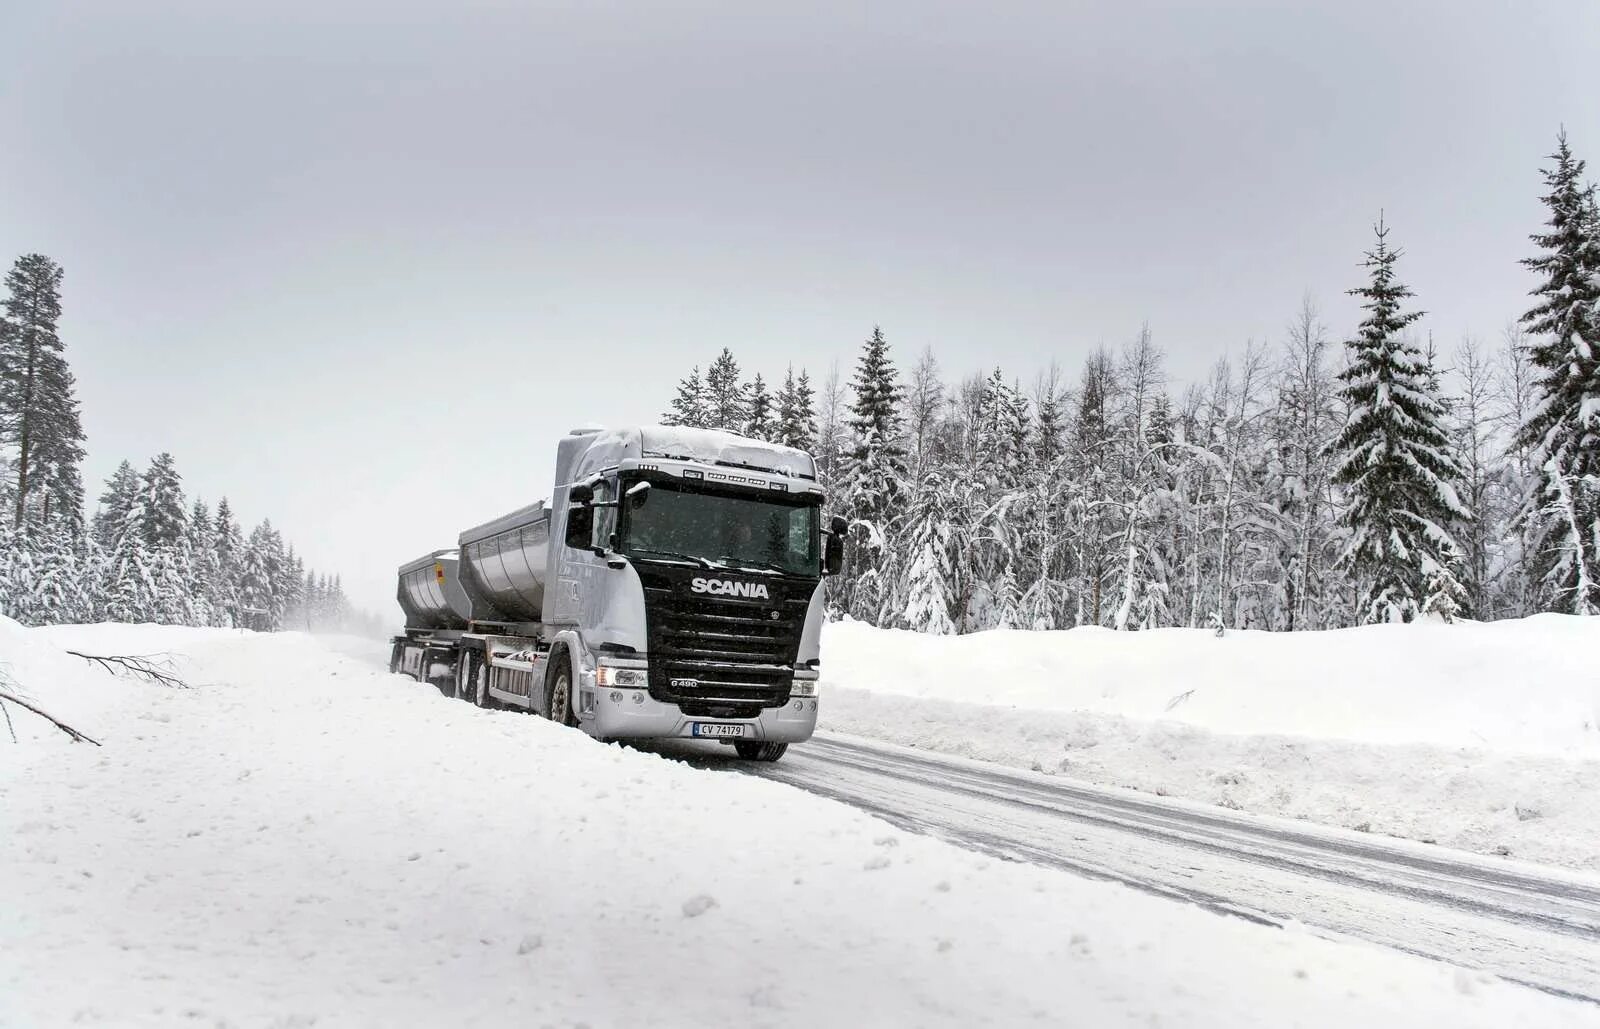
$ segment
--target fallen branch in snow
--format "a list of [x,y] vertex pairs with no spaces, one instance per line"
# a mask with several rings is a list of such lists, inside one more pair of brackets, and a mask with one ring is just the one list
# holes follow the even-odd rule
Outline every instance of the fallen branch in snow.
[[115,676],[125,671],[159,685],[180,689],[188,689],[190,685],[176,674],[176,664],[170,654],[137,655],[91,655],[67,649],[66,653],[99,665]]
[[[48,721],[65,733],[76,742],[85,741],[101,747],[99,742],[58,719],[28,701],[5,689],[0,688],[0,710],[3,710],[3,701],[10,701]],[[6,716],[8,725],[10,724],[9,712]]]

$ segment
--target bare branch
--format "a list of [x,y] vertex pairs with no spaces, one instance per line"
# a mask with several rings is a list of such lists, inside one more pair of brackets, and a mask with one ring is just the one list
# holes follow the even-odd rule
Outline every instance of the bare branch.
[[[0,689],[0,709],[3,709],[3,701],[10,701],[48,721],[69,736],[74,742],[85,741],[101,747],[99,742],[61,721],[30,702],[5,689]],[[7,712],[8,725],[10,720]]]
[[171,654],[164,653],[147,655],[94,655],[69,650],[65,652],[100,666],[115,676],[126,672],[152,683],[178,689],[190,688],[189,684],[176,674],[176,664]]

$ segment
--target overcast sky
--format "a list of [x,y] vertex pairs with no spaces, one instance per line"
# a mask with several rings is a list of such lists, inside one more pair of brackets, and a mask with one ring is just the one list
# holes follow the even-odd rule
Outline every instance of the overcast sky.
[[1355,320],[1347,297],[1380,207],[1406,253],[1401,269],[1441,342],[1472,332],[1491,338],[1524,307],[1526,236],[1540,221],[1538,170],[1561,123],[1600,170],[1600,2],[1343,0],[1320,3],[858,3],[784,10],[748,0],[673,5],[489,3],[6,3],[0,6],[0,256],[44,251],[66,266],[64,334],[84,405],[91,495],[119,460],[172,450],[192,494],[228,495],[246,520],[270,515],[315,566],[341,570],[359,604],[392,613],[394,566],[548,490],[556,436],[577,423],[653,420],[682,372],[726,347],[770,380],[792,361],[820,375],[880,322],[902,363],[930,344],[950,376],[998,364],[1025,382],[1053,358],[1074,374],[1089,348],[1124,342],[1148,320],[1177,386],[1250,337],[1275,339],[1308,289],[1341,339]]

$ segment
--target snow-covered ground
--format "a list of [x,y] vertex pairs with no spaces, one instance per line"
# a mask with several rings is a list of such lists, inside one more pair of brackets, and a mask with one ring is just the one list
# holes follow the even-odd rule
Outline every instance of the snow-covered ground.
[[1515,857],[1600,869],[1600,620],[1544,615],[1513,622],[1379,626],[1314,633],[1281,634],[1173,629],[1127,634],[1087,628],[1056,632],[997,631],[958,637],[932,637],[847,623],[828,625],[823,644],[823,728],[1107,784]]
[[[0,622],[0,661],[33,699],[105,744],[75,744],[9,704],[20,743],[0,743],[0,1025],[808,1025],[1580,1025],[1600,1025],[1600,1010],[1380,949],[1267,928],[1061,873],[983,858],[779,784],[606,746],[528,715],[476,710],[305,636],[111,626],[30,631]],[[93,652],[180,652],[193,689],[175,690],[115,678],[60,653],[57,644]]]

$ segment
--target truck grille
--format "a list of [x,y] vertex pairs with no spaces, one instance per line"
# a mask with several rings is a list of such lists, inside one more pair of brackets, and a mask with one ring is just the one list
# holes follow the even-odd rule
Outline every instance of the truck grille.
[[806,612],[806,602],[780,599],[757,604],[690,597],[672,589],[646,586],[651,697],[678,705],[686,714],[699,717],[754,718],[764,709],[782,706],[788,700],[799,639]]

